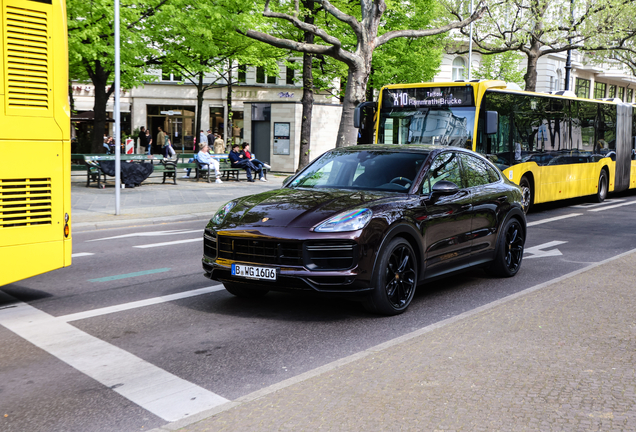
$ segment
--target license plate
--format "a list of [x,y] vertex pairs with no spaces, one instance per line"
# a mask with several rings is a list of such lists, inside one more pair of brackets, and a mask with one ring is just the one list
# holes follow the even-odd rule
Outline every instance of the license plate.
[[231,272],[233,276],[236,276],[254,279],[267,280],[276,281],[276,268],[261,267],[248,265],[238,264],[231,264]]

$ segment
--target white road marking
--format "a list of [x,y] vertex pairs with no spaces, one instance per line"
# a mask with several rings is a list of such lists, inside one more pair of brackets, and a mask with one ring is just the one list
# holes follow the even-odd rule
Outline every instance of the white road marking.
[[134,309],[146,306],[159,304],[167,302],[195,296],[206,294],[213,292],[220,291],[224,289],[223,285],[216,285],[214,286],[188,291],[137,301],[81,312],[66,315],[57,317],[57,319],[65,322],[69,322],[103,315],[113,313]]
[[167,421],[176,421],[229,402],[227,399],[180,378],[137,357],[126,351],[88,334],[71,325],[25,303],[20,302],[0,291],[0,299],[8,305],[0,309],[0,324],[21,337],[145,409]]
[[88,240],[85,242],[92,242],[106,240],[135,237],[147,237],[162,236],[184,234],[199,233],[203,233],[203,230],[200,229],[196,230],[186,230],[182,229],[180,230],[157,231],[145,232],[133,233],[103,238]]
[[527,226],[534,226],[563,219],[565,219],[569,218],[584,215],[581,213],[573,213],[569,214],[546,219],[541,220],[527,223]]
[[76,253],[71,255],[72,258],[87,256],[90,256],[95,254],[93,253]]
[[576,208],[587,209],[602,206],[608,205],[616,203],[625,201],[626,200],[618,199],[614,199],[610,200],[605,200],[605,201],[601,203],[597,203],[591,204],[593,203],[579,205],[571,206],[572,208]]
[[182,240],[176,241],[159,243],[143,245],[133,246],[136,248],[148,248],[159,247],[183,243],[198,242],[203,240],[203,239],[202,235],[201,237],[193,239]]
[[540,245],[524,249],[524,259],[536,258],[540,258],[554,256],[559,256],[563,254],[557,249],[553,249],[548,251],[544,250],[545,249],[567,243],[567,241],[554,241],[546,243]]
[[595,209],[589,210],[591,212],[595,212],[607,210],[616,208],[624,206],[636,204],[636,199],[635,201],[631,201],[619,204],[612,205]]

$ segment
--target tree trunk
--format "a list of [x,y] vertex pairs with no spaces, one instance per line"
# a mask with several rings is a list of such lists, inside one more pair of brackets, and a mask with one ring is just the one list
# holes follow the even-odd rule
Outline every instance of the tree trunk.
[[527,69],[524,78],[526,86],[525,89],[527,91],[536,91],[537,79],[537,63],[540,56],[541,48],[541,43],[537,40],[533,40],[530,50],[526,52],[527,58]]
[[[303,53],[303,85],[302,108],[302,115],[300,140],[298,171],[302,170],[310,161],[311,125],[314,99],[313,82],[313,73],[312,69],[313,57],[311,54]],[[305,17],[304,21],[309,24],[314,24],[314,0],[308,0],[304,2],[304,6],[312,12]],[[309,32],[304,32],[304,39],[305,43],[314,44],[314,34]]]
[[[198,75],[197,94],[196,124],[194,133],[195,141],[199,145],[198,149],[200,149],[200,140],[201,134],[200,132],[201,128],[201,124],[202,108],[204,96],[205,88],[203,85],[203,74],[201,71]],[[196,145],[193,150],[195,152],[198,150]]]
[[94,121],[93,125],[91,153],[104,153],[103,140],[103,136],[105,131],[106,121],[106,113],[107,103],[110,96],[114,91],[113,85],[107,91],[106,87],[108,82],[108,78],[110,73],[104,70],[99,61],[94,62],[95,69],[89,72],[94,88]]
[[232,83],[232,60],[228,58],[228,69],[227,74],[228,78],[227,83],[227,96],[226,96],[228,115],[227,130],[225,139],[226,143],[226,148],[228,144],[231,150],[232,141],[233,139],[233,124],[232,101],[232,94],[233,90]]
[[353,122],[354,111],[357,105],[364,101],[367,82],[369,76],[368,69],[366,72],[359,67],[350,66],[347,79],[347,83],[343,103],[343,108],[336,144],[336,148],[344,147],[357,144],[358,129],[354,127]]

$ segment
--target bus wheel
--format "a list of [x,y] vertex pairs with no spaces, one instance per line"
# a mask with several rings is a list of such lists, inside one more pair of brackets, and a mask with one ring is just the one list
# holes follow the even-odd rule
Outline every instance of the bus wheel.
[[599,203],[603,202],[607,196],[608,188],[608,183],[607,174],[605,170],[601,170],[599,178],[597,192],[595,196],[595,201]]
[[524,213],[528,213],[531,208],[533,204],[533,192],[531,184],[527,177],[523,176],[519,184],[519,185],[522,190],[522,202]]

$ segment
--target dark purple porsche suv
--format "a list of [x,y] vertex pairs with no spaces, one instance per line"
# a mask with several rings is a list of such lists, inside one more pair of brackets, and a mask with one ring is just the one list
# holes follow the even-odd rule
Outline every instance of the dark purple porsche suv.
[[203,265],[207,277],[222,282],[229,292],[240,297],[264,296],[269,290],[286,291],[306,290],[338,294],[361,299],[369,311],[390,315],[401,313],[409,306],[417,286],[430,279],[475,266],[483,266],[493,275],[504,277],[514,276],[521,266],[526,232],[526,224],[520,188],[507,180],[495,166],[479,155],[459,148],[427,146],[368,145],[336,149],[325,153],[296,175],[286,180],[281,189],[235,199],[224,205],[212,218],[205,229]]

